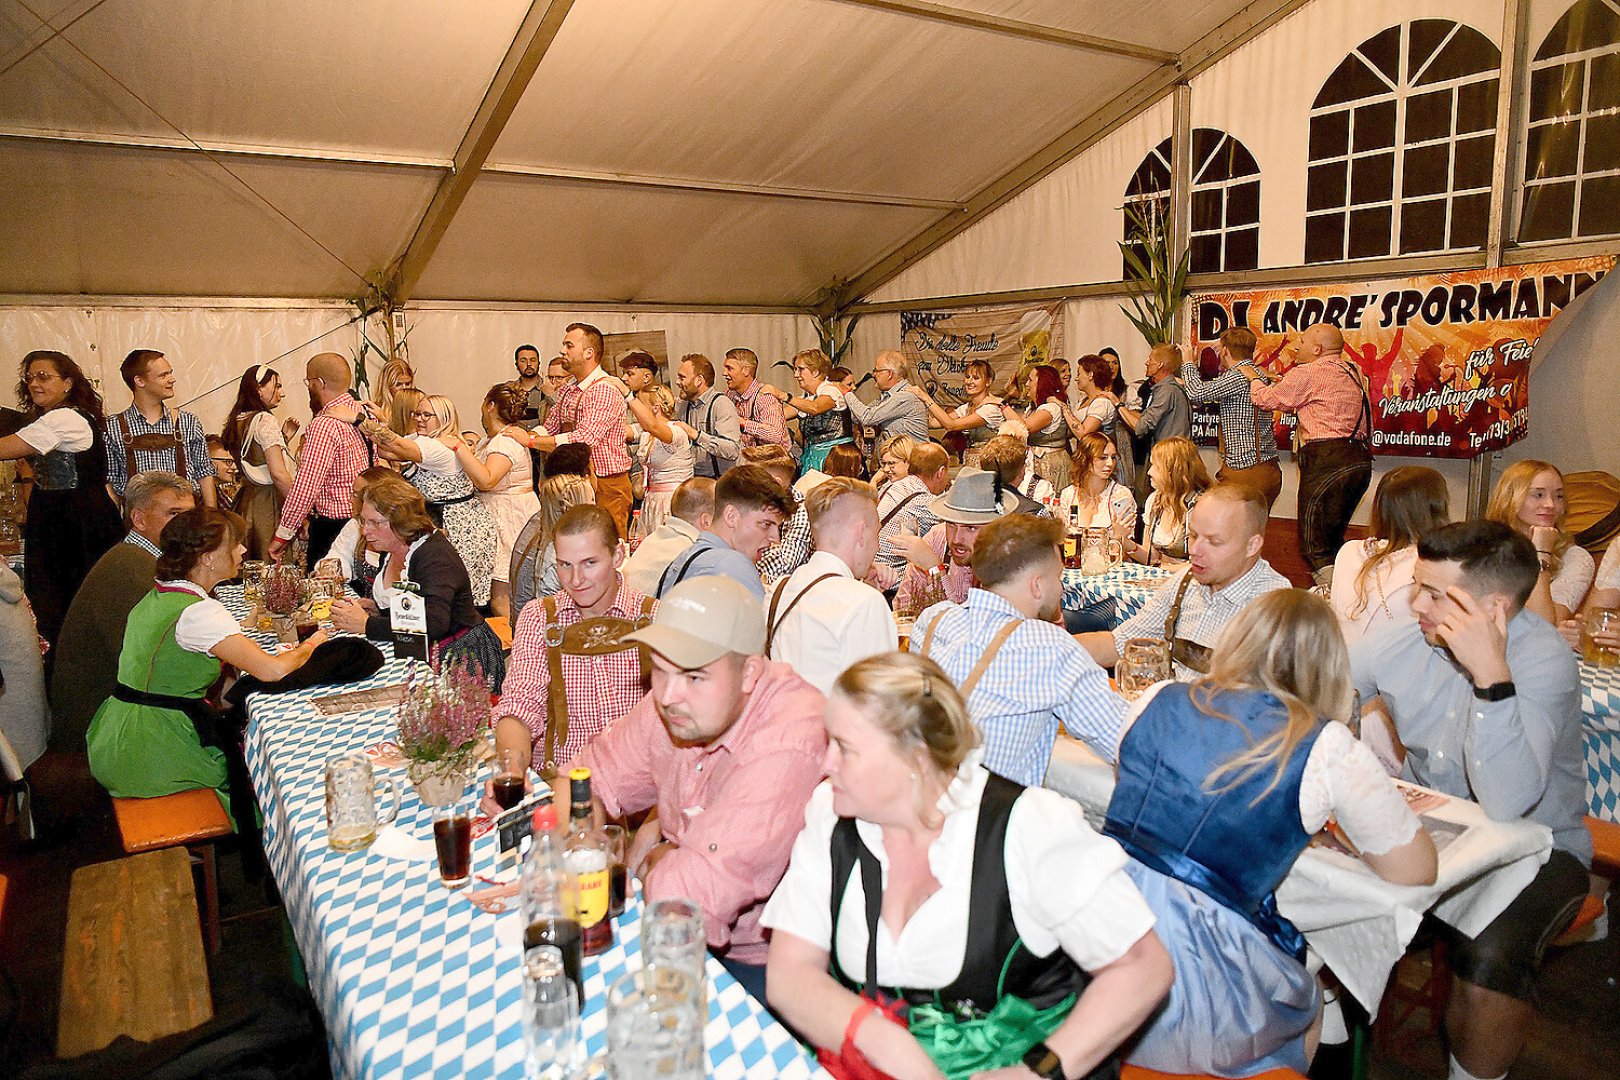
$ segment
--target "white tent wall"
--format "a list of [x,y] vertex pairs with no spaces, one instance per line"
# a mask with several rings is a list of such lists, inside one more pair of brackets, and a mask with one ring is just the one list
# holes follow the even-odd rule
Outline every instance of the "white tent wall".
[[[288,395],[281,414],[309,420],[308,402],[301,385],[303,362],[319,351],[333,351],[352,357],[361,351],[360,330],[351,305],[313,301],[272,306],[160,304],[141,306],[102,304],[88,297],[80,304],[0,306],[1,401],[14,397],[9,369],[32,349],[58,349],[73,357],[99,385],[109,411],[125,409],[131,398],[119,375],[119,364],[132,348],[152,348],[164,352],[176,367],[180,402],[203,395],[190,406],[210,432],[219,430],[233,400],[238,378],[249,366],[275,359]],[[407,311],[407,348],[422,388],[452,397],[467,429],[477,429],[480,403],[490,384],[512,377],[512,352],[519,343],[535,343],[545,360],[556,354],[568,322],[588,321],[608,333],[664,329],[671,357],[701,351],[719,365],[727,349],[742,346],[758,352],[765,379],[787,386],[788,372],[770,364],[818,344],[813,319],[797,315],[537,311],[424,304]],[[373,352],[367,369],[374,379],[380,364]],[[372,341],[381,343],[376,322],[371,323]]]

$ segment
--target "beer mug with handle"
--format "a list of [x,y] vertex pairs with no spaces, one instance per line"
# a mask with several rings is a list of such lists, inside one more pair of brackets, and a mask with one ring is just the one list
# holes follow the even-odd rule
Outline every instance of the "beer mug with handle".
[[392,805],[386,817],[378,818],[375,780],[371,761],[361,752],[337,754],[327,760],[325,771],[326,813],[330,847],[338,852],[361,851],[375,840],[379,827],[394,820],[400,808],[400,793],[396,781],[387,778],[380,782],[389,789]]

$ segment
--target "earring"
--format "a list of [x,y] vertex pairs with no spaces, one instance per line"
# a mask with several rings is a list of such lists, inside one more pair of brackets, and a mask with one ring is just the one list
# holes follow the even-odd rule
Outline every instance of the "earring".
[[919,780],[919,774],[913,770],[909,775],[910,780],[914,783]]

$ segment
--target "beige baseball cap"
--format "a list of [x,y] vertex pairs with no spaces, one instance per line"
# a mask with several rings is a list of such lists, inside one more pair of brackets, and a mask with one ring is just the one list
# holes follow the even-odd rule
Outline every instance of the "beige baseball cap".
[[766,633],[762,604],[744,585],[722,574],[687,579],[670,590],[659,602],[651,624],[627,635],[621,640],[639,642],[685,671],[707,666],[728,653],[763,655]]

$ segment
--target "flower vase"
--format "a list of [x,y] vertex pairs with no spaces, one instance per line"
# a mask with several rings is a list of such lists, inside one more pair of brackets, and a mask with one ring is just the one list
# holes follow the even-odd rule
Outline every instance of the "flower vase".
[[422,803],[428,807],[446,806],[459,800],[465,792],[469,778],[465,769],[445,766],[436,763],[412,762],[408,769],[408,775]]

